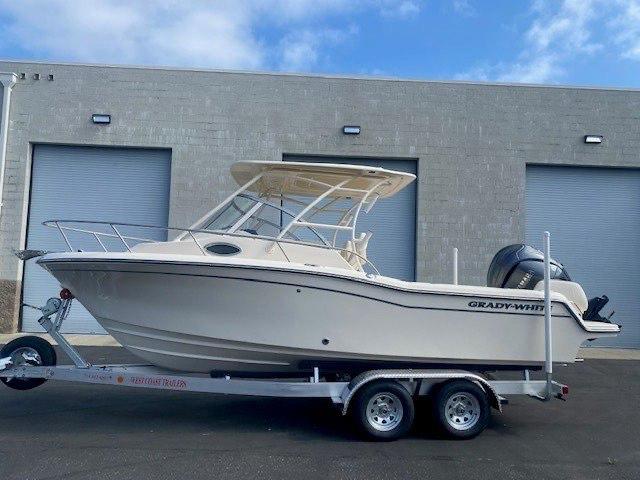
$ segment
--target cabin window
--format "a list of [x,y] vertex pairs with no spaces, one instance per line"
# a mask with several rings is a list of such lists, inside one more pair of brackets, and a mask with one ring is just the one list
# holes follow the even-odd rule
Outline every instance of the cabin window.
[[255,199],[247,196],[239,195],[232,200],[230,204],[220,212],[204,229],[214,231],[227,231],[246,215],[248,211],[258,203]]

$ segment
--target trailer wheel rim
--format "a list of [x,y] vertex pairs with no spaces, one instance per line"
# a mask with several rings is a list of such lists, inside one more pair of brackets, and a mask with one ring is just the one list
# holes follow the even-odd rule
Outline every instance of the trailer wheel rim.
[[451,395],[448,399],[445,405],[445,417],[448,424],[454,429],[460,431],[468,430],[472,428],[478,423],[480,416],[480,406],[479,402],[475,396],[466,392],[458,392]]
[[366,416],[369,424],[377,431],[389,431],[395,429],[401,423],[403,416],[403,408],[402,403],[398,396],[390,392],[379,392],[372,397],[367,404]]
[[[27,365],[31,365],[40,366],[43,364],[42,359],[40,355],[36,349],[29,347],[20,347],[10,353],[9,357],[11,358],[12,366],[19,367]],[[23,381],[28,379],[24,379],[13,377],[7,377],[6,380],[7,382],[15,380]]]

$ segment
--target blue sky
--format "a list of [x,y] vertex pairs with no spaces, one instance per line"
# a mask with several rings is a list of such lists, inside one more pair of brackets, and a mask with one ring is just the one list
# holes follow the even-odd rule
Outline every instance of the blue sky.
[[640,87],[640,0],[241,0],[101,0],[0,0],[0,58],[98,63],[323,73],[445,80],[449,79],[531,83]]

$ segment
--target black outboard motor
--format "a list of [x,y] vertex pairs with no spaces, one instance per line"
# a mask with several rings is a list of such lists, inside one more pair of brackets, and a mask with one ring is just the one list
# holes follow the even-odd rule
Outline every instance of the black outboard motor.
[[[533,247],[523,244],[515,244],[503,248],[495,255],[489,267],[487,278],[487,286],[501,288],[528,289],[534,289],[537,284],[544,279],[544,254]],[[588,301],[588,308],[583,314],[583,320],[609,322],[613,312],[607,317],[601,317],[600,312],[610,299],[604,294],[602,297],[594,297]],[[551,279],[571,281],[570,277],[563,265],[555,260],[550,259],[550,269]]]
[[[544,279],[544,256],[542,252],[530,246],[522,244],[516,244],[502,248],[494,257],[489,267],[487,278],[487,286],[500,288],[533,289],[538,283]],[[571,281],[569,274],[560,262],[550,259],[551,279]]]
[[609,299],[605,294],[600,297],[595,297],[589,300],[587,309],[583,315],[583,319],[589,321],[598,321],[611,323],[610,319],[615,312],[613,311],[606,317],[601,316],[600,312],[609,301]]

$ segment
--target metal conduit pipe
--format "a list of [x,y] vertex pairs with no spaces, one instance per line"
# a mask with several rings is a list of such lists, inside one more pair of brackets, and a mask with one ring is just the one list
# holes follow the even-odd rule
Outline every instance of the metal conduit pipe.
[[2,213],[3,198],[6,164],[6,155],[9,119],[11,91],[17,80],[17,76],[12,73],[6,73],[0,72],[0,82],[3,87],[3,93],[2,110],[0,118],[0,217]]

